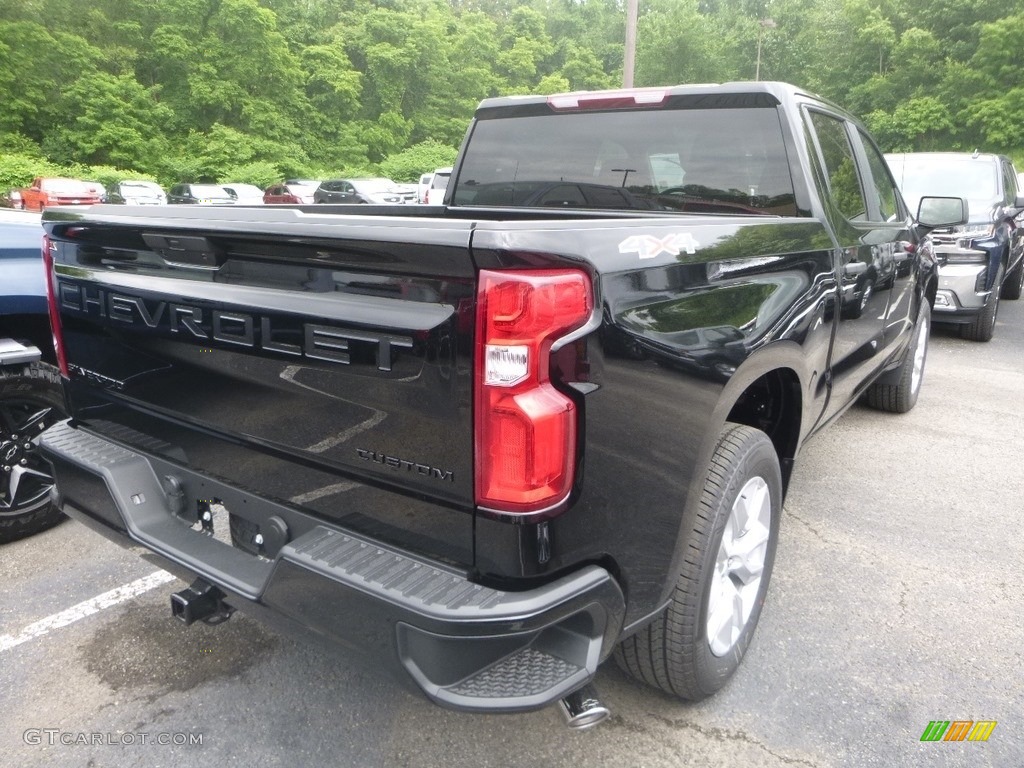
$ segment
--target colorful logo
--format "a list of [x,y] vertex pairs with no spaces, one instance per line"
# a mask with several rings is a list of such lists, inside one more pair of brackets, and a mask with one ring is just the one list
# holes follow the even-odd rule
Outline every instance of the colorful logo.
[[924,742],[949,741],[987,741],[997,725],[997,721],[930,721],[919,741]]

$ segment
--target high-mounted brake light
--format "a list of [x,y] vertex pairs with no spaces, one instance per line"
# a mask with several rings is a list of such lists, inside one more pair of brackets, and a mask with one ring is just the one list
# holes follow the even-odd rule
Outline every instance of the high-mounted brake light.
[[590,278],[578,270],[484,271],[480,273],[478,289],[475,395],[475,480],[477,505],[492,510],[517,514],[540,512],[565,499],[571,490],[576,459],[577,409],[572,399],[555,388],[549,379],[549,360],[552,344],[587,323],[594,308]]
[[59,310],[57,302],[56,279],[51,239],[45,234],[42,239],[42,257],[45,271],[48,309],[54,347],[58,365],[61,375],[65,378],[70,378],[69,370],[65,351]]
[[569,111],[623,109],[643,107],[661,107],[668,101],[669,91],[663,88],[641,88],[612,91],[569,93],[549,96],[547,100],[549,106],[556,111]]

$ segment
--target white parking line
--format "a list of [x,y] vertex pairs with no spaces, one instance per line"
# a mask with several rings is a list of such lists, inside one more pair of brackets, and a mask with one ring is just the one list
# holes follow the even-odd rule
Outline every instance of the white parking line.
[[15,635],[0,635],[0,654],[24,643],[47,634],[51,631],[71,624],[107,608],[111,607],[174,580],[174,576],[164,571],[159,571],[121,586],[31,624]]
[[292,503],[303,504],[321,498],[350,490],[354,488],[359,487],[357,483],[346,481],[330,485],[295,496],[289,499]]

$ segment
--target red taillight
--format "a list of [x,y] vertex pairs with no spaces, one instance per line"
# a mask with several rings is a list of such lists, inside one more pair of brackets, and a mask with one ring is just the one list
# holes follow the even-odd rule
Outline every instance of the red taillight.
[[478,289],[475,393],[475,476],[477,504],[488,509],[519,514],[543,511],[566,498],[571,488],[576,457],[577,414],[574,401],[554,387],[548,378],[551,344],[587,323],[594,307],[589,276],[577,270],[484,271],[480,273]]
[[57,302],[56,279],[54,268],[54,262],[51,250],[51,242],[48,236],[43,235],[42,244],[42,255],[46,277],[46,283],[49,315],[55,352],[60,372],[64,378],[70,378],[64,346],[60,316]]

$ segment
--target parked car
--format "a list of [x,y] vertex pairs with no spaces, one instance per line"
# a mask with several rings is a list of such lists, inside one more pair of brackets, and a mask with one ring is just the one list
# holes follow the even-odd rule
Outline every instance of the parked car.
[[417,187],[417,202],[421,204],[426,203],[426,195],[433,178],[433,172],[421,174]]
[[148,205],[163,205],[168,203],[167,195],[161,186],[155,182],[142,180],[124,180],[110,185],[106,189],[106,198],[104,202],[115,204]]
[[304,184],[286,183],[270,186],[264,193],[263,200],[265,204],[313,204],[315,187]]
[[20,190],[16,189],[12,189],[7,194],[0,194],[0,207],[7,208],[11,208],[17,210],[21,210],[23,207],[23,202]]
[[39,215],[3,210],[0,214],[0,313],[0,544],[41,531],[64,519],[49,497],[53,482],[51,469],[37,452],[33,439],[48,427],[65,417],[58,370],[54,367],[55,357],[46,298],[47,288],[40,246],[43,233]]
[[1020,297],[1024,280],[1024,229],[1017,219],[1024,208],[1024,199],[1018,186],[1018,175],[1007,156],[976,153],[913,153],[889,154],[885,157],[912,211],[923,195],[953,195],[967,198],[970,218],[965,226],[934,230],[931,236],[939,262],[939,286],[934,308],[935,322],[957,324],[961,337],[976,341],[988,341],[993,337],[1000,299],[1016,300]]
[[208,184],[178,184],[171,188],[167,196],[168,203],[173,204],[227,205],[234,204],[233,198],[220,185]]
[[447,186],[451,176],[452,171],[451,167],[437,168],[433,174],[430,187],[427,191],[425,198],[424,203],[438,205],[442,203]]
[[397,182],[395,185],[394,189],[402,196],[405,203],[417,203],[418,199],[418,188],[416,184]]
[[314,193],[314,202],[319,203],[350,204],[402,204],[415,202],[416,194],[415,190],[410,188],[406,189],[387,178],[364,178],[360,179],[342,179],[323,181]]
[[40,211],[45,207],[55,205],[89,205],[101,202],[102,194],[96,190],[93,184],[76,179],[53,177],[36,177],[30,187],[23,189],[19,191],[25,210],[33,210]]
[[234,200],[236,204],[245,205],[260,205],[264,204],[264,191],[255,185],[242,183],[232,183],[234,182],[221,185]]

